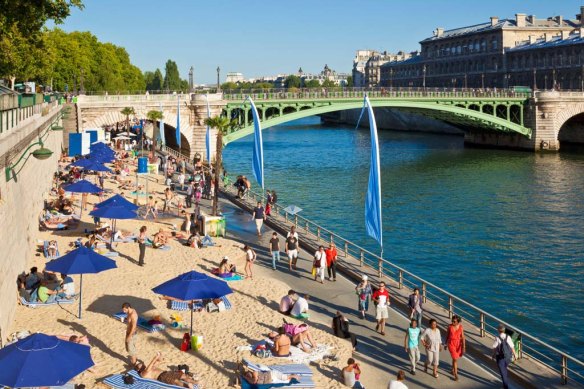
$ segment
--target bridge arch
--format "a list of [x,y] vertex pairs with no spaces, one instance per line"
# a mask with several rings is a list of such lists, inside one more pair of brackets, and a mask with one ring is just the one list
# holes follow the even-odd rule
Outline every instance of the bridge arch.
[[[527,128],[522,125],[500,117],[496,113],[494,105],[483,105],[483,113],[474,110],[452,104],[444,104],[433,102],[429,102],[401,100],[371,100],[372,107],[383,107],[403,109],[433,117],[455,125],[461,125],[471,127],[480,127],[498,131],[517,133],[531,138],[531,129]],[[263,120],[262,125],[263,129],[305,117],[331,112],[362,108],[363,102],[360,100],[335,103],[323,102],[321,105],[302,110],[297,108],[309,105],[301,103],[284,107],[283,115]],[[253,132],[253,124],[250,120],[246,126],[234,129],[223,138],[224,145],[246,136]],[[509,106],[504,105],[505,113]]]
[[572,104],[567,108],[557,113],[554,122],[554,126],[556,137],[560,144],[560,149],[565,148],[565,146],[576,145],[584,145],[584,103]]

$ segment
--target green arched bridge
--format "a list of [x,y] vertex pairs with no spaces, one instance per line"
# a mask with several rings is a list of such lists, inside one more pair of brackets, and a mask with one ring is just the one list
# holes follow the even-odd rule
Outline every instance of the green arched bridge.
[[[470,128],[520,134],[531,139],[532,130],[524,125],[524,110],[528,103],[531,94],[524,92],[516,92],[508,90],[500,91],[437,91],[421,90],[391,91],[377,90],[369,92],[357,91],[348,91],[330,92],[323,90],[316,92],[295,92],[253,93],[249,94],[253,99],[261,119],[262,129],[305,117],[343,110],[360,109],[363,105],[363,95],[367,92],[373,107],[387,107],[415,113],[434,118],[454,125],[464,129]],[[231,128],[223,138],[224,145],[253,133],[253,122],[250,103],[245,101],[248,94],[225,92],[222,97],[227,103],[223,109],[223,115],[237,121],[237,125]]]

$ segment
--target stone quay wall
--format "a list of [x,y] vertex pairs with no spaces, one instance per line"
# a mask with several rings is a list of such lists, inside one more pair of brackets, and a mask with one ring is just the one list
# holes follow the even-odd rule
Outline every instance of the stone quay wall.
[[[0,154],[2,169],[2,174],[0,178],[0,242],[2,242],[2,251],[0,255],[0,335],[4,340],[8,335],[6,331],[13,319],[17,303],[17,275],[28,270],[31,261],[32,249],[36,244],[38,233],[38,219],[43,207],[43,201],[51,188],[53,174],[57,169],[57,165],[63,143],[63,131],[49,131],[44,143],[45,147],[53,151],[53,155],[45,160],[38,160],[30,156],[26,162],[21,162],[17,168],[17,181],[11,180],[6,182],[4,168],[7,162],[15,163],[27,146],[38,141],[38,132],[50,125],[63,106],[47,107],[46,115],[37,114],[20,123],[19,126],[0,136]],[[16,145],[32,135],[32,139],[24,147],[7,161],[5,156]],[[37,146],[33,146],[29,152],[36,150]]]

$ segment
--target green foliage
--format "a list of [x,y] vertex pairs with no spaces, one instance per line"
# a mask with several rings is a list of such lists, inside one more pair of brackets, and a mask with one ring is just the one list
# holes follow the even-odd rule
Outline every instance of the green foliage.
[[121,114],[127,117],[129,117],[131,115],[135,115],[135,111],[133,107],[126,107],[120,111]]
[[162,118],[163,120],[163,111],[151,110],[147,112],[147,119],[153,122],[160,121]]
[[319,81],[315,79],[311,79],[313,80],[305,80],[304,85],[304,87],[309,88],[317,88],[321,86]]
[[180,76],[176,62],[169,59],[166,63],[165,68],[165,73],[163,85],[163,89],[171,91],[177,91],[181,89],[181,81]]
[[144,79],[146,87],[146,90],[153,91],[158,91],[162,90],[163,84],[163,78],[162,73],[159,68],[155,70],[157,71],[153,72],[148,71],[144,73]]
[[274,88],[274,84],[267,82],[256,82],[252,83],[248,82],[237,82],[239,83],[231,82],[227,82],[223,84],[222,83],[221,88],[225,90],[251,89],[270,89]]
[[349,87],[353,87],[353,78],[352,76],[348,76],[347,78],[347,82],[346,86]]
[[288,88],[298,88],[302,86],[302,82],[301,78],[295,75],[290,75],[286,77],[285,82],[285,87]]
[[322,84],[321,86],[325,88],[333,88],[337,86],[335,82],[330,80],[325,80]]
[[219,116],[209,118],[205,119],[204,124],[213,128],[217,129],[219,134],[225,134],[228,128],[230,127],[231,123],[229,119],[225,117]]

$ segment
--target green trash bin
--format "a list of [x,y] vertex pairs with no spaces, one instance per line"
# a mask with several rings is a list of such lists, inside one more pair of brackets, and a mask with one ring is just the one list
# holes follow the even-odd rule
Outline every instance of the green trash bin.
[[520,356],[520,352],[521,334],[516,332],[512,329],[506,328],[505,331],[506,334],[511,337],[512,340],[514,345],[515,352],[518,357]]

